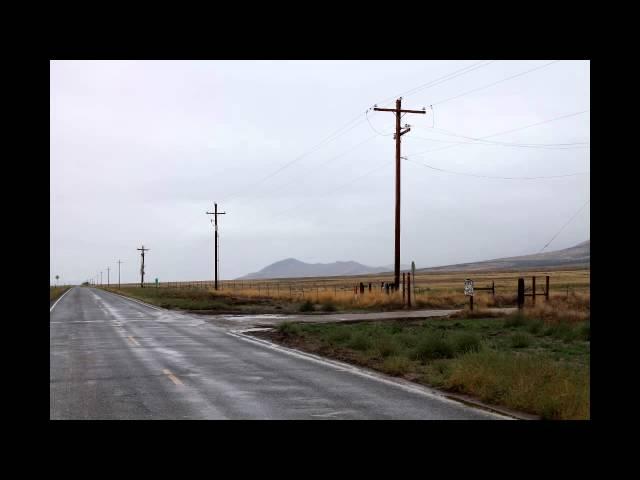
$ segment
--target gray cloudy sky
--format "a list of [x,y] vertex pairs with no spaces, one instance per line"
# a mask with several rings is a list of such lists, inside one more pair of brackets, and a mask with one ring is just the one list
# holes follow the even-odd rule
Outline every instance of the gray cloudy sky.
[[[289,256],[308,262],[353,260],[372,266],[393,264],[394,200],[394,119],[391,113],[364,112],[375,103],[391,107],[396,95],[403,94],[403,108],[427,108],[427,115],[406,115],[401,122],[411,124],[412,131],[403,136],[402,189],[402,263],[416,262],[417,268],[538,252],[589,198],[590,86],[589,61],[471,61],[51,61],[50,69],[50,273],[69,283],[81,282],[111,267],[111,280],[117,279],[117,260],[122,259],[122,282],[139,280],[139,245],[150,247],[146,260],[146,278],[164,281],[212,278],[213,229],[207,214],[215,200],[228,214],[220,218],[220,274],[227,280],[256,270]],[[589,238],[589,205],[558,236],[546,250],[565,248]],[[455,175],[423,166],[488,177],[538,177],[582,173],[576,176],[530,180],[514,180]],[[338,130],[340,134],[313,150],[320,142]],[[454,135],[476,138],[492,136],[483,143]]]

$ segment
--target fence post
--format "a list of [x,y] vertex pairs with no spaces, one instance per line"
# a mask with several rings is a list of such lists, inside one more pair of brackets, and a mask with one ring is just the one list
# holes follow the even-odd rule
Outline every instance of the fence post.
[[368,287],[369,292],[373,291],[372,290],[372,284],[370,281]]
[[407,295],[408,307],[411,308],[411,273],[407,273]]
[[494,301],[495,301],[495,283],[496,282],[492,281],[492,293]]
[[545,292],[546,302],[550,301],[549,300],[549,282],[550,278],[548,274],[546,277],[546,281]]
[[522,309],[524,305],[524,278],[518,278],[517,297],[517,303],[518,309]]
[[475,296],[471,295],[469,297],[470,301],[469,305],[470,307],[470,311],[473,311],[473,297]]
[[535,305],[536,291],[536,278],[534,275],[532,278],[532,305]]
[[406,292],[405,283],[405,276],[406,276],[405,272],[403,272],[402,277],[402,298],[403,306],[405,303],[405,290]]

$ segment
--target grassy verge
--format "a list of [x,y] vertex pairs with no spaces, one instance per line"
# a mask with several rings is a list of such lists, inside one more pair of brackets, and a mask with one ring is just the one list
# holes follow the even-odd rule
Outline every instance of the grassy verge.
[[71,287],[50,287],[50,302],[57,300],[62,294],[70,288]]
[[590,414],[589,387],[590,330],[588,318],[566,318],[557,315],[546,318],[533,308],[522,313],[499,318],[464,318],[342,324],[305,324],[283,323],[276,331],[255,333],[282,344],[375,369],[416,382],[477,397],[485,402],[539,415],[546,419],[588,419]]
[[289,302],[284,300],[265,297],[248,298],[228,293],[217,292],[213,289],[195,288],[158,288],[122,287],[121,289],[113,288],[105,289],[110,291],[141,300],[150,304],[169,309],[175,309],[205,313],[268,314],[279,313],[298,313],[301,309],[304,302]]

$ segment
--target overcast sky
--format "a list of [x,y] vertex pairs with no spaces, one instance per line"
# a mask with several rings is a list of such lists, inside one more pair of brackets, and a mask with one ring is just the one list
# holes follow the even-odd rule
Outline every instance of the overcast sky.
[[[408,114],[401,121],[412,126],[402,141],[402,262],[415,261],[418,268],[538,252],[589,199],[590,71],[589,61],[472,61],[51,61],[50,72],[50,273],[62,282],[80,283],[111,267],[111,281],[117,280],[117,259],[122,260],[122,282],[139,281],[140,245],[147,247],[145,280],[210,280],[213,275],[213,229],[208,214],[215,200],[226,215],[220,217],[220,273],[223,279],[235,278],[290,256],[306,262],[357,261],[374,267],[394,263],[394,165],[393,114],[365,110],[375,105],[391,107],[397,95],[403,95],[403,108],[426,109],[426,115]],[[548,247],[548,251],[572,246],[589,238],[589,208],[588,204]],[[525,180],[520,178],[577,174],[581,175]]]

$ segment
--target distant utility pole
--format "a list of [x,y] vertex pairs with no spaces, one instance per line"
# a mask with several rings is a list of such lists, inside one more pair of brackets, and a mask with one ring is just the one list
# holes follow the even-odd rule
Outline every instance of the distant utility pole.
[[122,263],[124,263],[119,260],[117,261],[118,265],[118,289],[120,289],[120,264]]
[[214,203],[214,212],[206,212],[207,214],[214,215],[214,225],[215,229],[214,236],[214,289],[218,291],[218,232],[217,217],[222,214],[226,214],[226,212],[217,212],[217,203]]
[[108,289],[110,285],[110,277],[109,275],[110,271],[110,267],[107,267],[108,279]]
[[101,287],[103,283],[102,280],[102,273],[103,273],[101,270],[100,275],[100,285]]
[[405,123],[405,129],[401,131],[401,126],[400,121],[403,113],[407,113],[426,114],[426,110],[423,106],[423,110],[402,110],[401,106],[402,96],[396,100],[396,109],[378,108],[374,106],[374,111],[383,111],[394,112],[396,119],[396,126],[394,138],[396,142],[396,181],[395,224],[395,257],[394,280],[396,292],[399,288],[400,270],[400,200],[401,170],[400,166],[401,152],[401,136],[410,131],[410,126]]
[[141,265],[141,288],[144,288],[144,261],[145,251],[149,251],[149,249],[145,249],[143,244],[141,248],[136,249],[140,251],[141,251],[142,262]]

